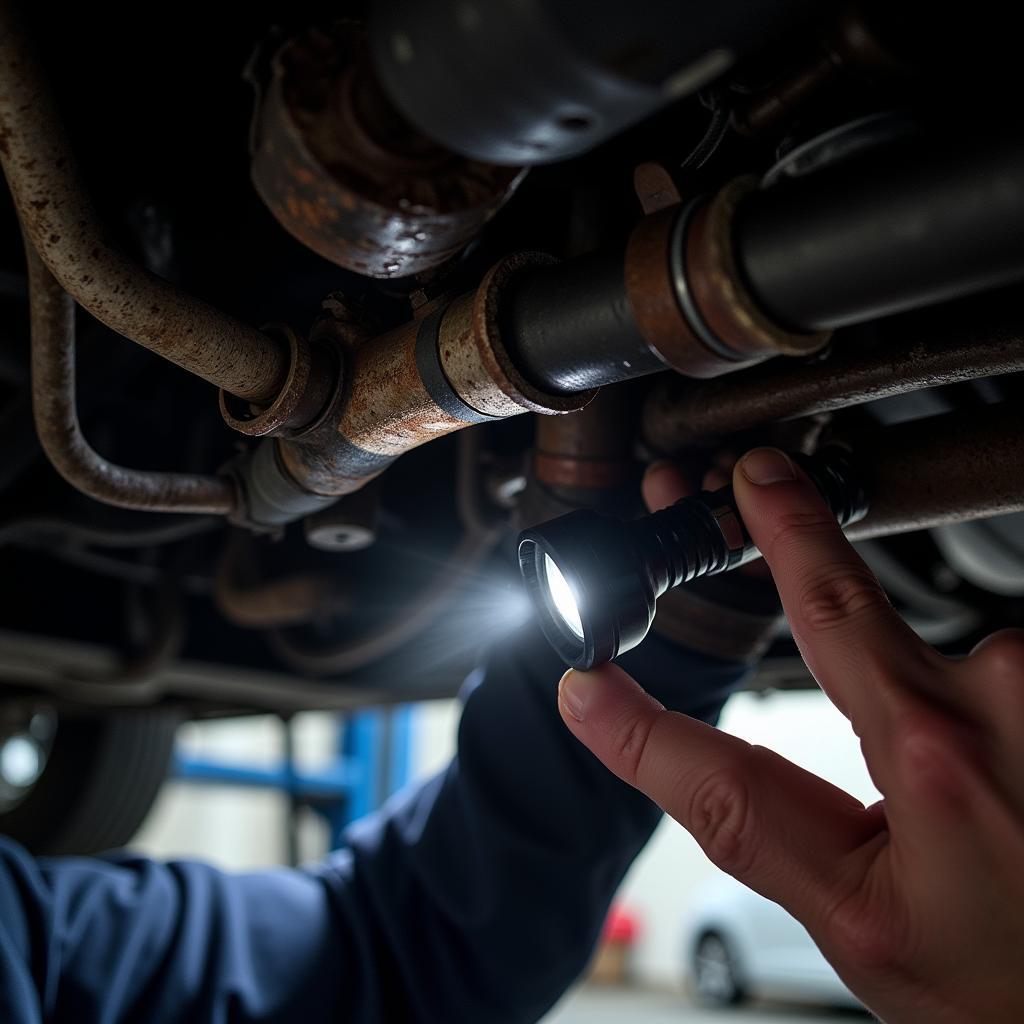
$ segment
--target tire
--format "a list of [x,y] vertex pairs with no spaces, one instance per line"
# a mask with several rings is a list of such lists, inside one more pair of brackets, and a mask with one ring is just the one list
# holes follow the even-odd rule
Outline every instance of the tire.
[[722,1007],[736,1005],[744,1001],[746,993],[738,967],[736,957],[731,945],[723,935],[712,930],[701,935],[694,948],[691,966],[694,993],[698,1001],[705,1005]]
[[125,845],[133,836],[152,805],[168,772],[178,718],[174,714],[149,709],[85,717],[60,715],[41,775],[12,808],[0,813],[0,831],[38,855],[93,854]]

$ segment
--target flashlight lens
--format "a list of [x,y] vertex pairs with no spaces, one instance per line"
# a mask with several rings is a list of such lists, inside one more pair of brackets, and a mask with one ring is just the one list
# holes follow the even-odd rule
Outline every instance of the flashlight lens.
[[544,572],[552,604],[562,621],[577,638],[583,640],[583,627],[576,597],[571,587],[556,563],[549,555],[544,554]]

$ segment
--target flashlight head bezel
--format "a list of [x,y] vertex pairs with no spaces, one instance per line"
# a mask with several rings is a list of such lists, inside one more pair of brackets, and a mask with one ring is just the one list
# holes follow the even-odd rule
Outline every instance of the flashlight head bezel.
[[[635,646],[647,635],[655,610],[654,587],[645,562],[636,545],[628,523],[588,510],[579,510],[523,532],[518,541],[519,564],[528,593],[537,612],[542,632],[564,663],[572,668],[586,670],[610,660]],[[554,600],[547,578],[545,556],[557,566],[575,596],[583,636],[575,634]]]

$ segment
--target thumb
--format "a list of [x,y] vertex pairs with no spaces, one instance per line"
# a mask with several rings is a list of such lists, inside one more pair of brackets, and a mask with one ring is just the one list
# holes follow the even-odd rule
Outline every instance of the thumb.
[[860,881],[861,859],[857,854],[880,829],[879,816],[846,793],[766,749],[755,746],[684,715],[668,711],[616,665],[609,664],[587,673],[569,670],[559,684],[559,709],[569,729],[612,772],[647,795],[687,829],[714,864],[769,898],[778,901],[809,926],[827,916],[831,905]]

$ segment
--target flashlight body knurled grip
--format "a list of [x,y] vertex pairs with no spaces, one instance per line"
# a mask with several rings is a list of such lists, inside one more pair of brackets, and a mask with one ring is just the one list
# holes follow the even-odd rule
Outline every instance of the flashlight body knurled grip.
[[[657,599],[669,589],[698,578],[727,571],[759,555],[743,523],[731,486],[690,496],[661,511],[627,522],[583,508],[522,532],[517,549],[524,581],[537,608],[543,633],[569,667],[586,670],[634,648],[645,638],[655,615]],[[814,456],[790,455],[813,483],[840,524],[845,526],[864,516],[868,506],[864,477],[847,449],[832,445]],[[551,571],[563,584],[561,597],[555,595]],[[571,604],[572,620],[565,613]]]
[[[760,555],[742,520],[731,485],[713,492],[700,492],[632,524],[638,531],[637,541],[647,561],[656,595],[697,578],[726,572]],[[812,456],[790,453],[790,457],[808,476],[842,527],[855,522],[866,514],[868,502],[862,474],[847,449],[836,444]]]

